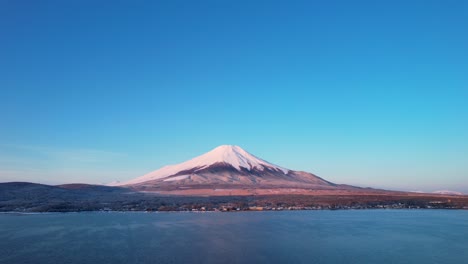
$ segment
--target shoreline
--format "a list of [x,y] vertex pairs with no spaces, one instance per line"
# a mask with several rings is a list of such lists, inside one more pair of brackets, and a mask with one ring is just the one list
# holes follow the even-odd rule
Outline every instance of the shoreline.
[[204,211],[176,211],[178,210],[170,211],[140,211],[104,210],[77,211],[55,211],[33,212],[11,211],[0,212],[0,214],[11,215],[17,214],[22,215],[32,215],[55,214],[65,214],[88,213],[154,213],[191,213],[195,214],[206,213],[236,213],[249,212],[253,213],[266,212],[287,212],[310,211],[406,211],[425,211],[429,210],[440,211],[446,210],[447,211],[461,211],[468,210],[468,208],[365,208],[359,209],[351,208],[347,208],[333,209],[325,208],[323,209],[297,209],[275,210],[240,210],[222,211],[218,210]]

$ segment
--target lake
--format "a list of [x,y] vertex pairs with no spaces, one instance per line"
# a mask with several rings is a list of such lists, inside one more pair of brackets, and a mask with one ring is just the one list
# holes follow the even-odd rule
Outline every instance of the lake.
[[328,211],[245,212],[227,213],[91,213],[11,214],[0,214],[0,263],[134,263],[380,263],[465,263],[468,259],[468,211],[454,210],[356,210]]

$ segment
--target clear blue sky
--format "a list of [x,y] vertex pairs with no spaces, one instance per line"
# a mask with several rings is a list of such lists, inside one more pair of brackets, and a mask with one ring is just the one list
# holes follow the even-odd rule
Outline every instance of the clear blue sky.
[[133,178],[165,165],[182,162],[222,144],[235,144],[258,156],[287,168],[309,171],[335,182],[394,189],[430,191],[444,189],[468,192],[468,1],[115,1],[28,1],[0,0],[0,181],[16,180],[49,183],[81,182],[100,183]]

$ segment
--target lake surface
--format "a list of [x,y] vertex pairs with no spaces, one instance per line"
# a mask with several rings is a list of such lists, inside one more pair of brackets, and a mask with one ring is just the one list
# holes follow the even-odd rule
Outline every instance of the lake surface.
[[349,210],[345,211],[292,211],[270,212],[204,213],[62,213],[21,215],[17,214],[0,214],[0,263],[134,263],[380,263],[465,263],[468,259],[468,211],[442,210]]

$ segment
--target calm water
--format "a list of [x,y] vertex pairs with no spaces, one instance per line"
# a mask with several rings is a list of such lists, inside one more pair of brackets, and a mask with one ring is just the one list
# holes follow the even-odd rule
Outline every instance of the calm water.
[[306,211],[272,212],[208,213],[80,213],[23,215],[0,214],[0,263],[206,263],[410,263],[468,263],[468,211],[430,210],[364,210],[360,211]]

